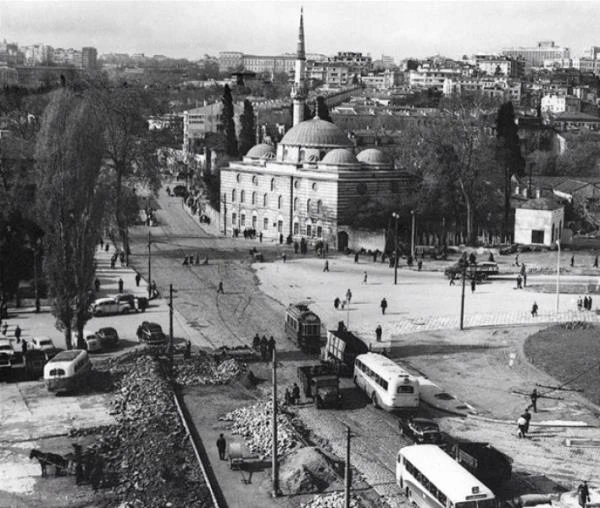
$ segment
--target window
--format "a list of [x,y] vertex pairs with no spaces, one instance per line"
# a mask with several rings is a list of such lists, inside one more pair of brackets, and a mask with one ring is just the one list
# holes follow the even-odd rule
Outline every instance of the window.
[[241,179],[241,177],[239,173],[237,174],[236,175],[236,181],[239,183]]
[[294,183],[294,187],[295,189],[299,189],[300,185],[300,182],[297,178]]
[[544,230],[532,230],[531,233],[531,243],[536,244],[543,244],[544,242]]
[[234,227],[237,226],[236,219],[237,221],[237,217],[236,213],[232,213],[232,224]]
[[268,218],[264,218],[263,221],[263,229],[266,230],[268,229],[269,225],[269,220]]
[[293,225],[293,233],[294,235],[298,235],[299,233],[299,225],[296,221]]
[[307,214],[310,214],[311,202],[310,198],[309,200],[308,198],[306,207],[307,209]]
[[263,206],[266,207],[267,205],[267,194],[265,193],[263,197]]
[[397,393],[401,394],[410,393],[414,393],[414,387],[410,385],[399,385],[397,389]]
[[321,212],[322,205],[322,201],[320,200],[318,200],[317,203],[317,214],[320,214]]
[[254,185],[258,185],[258,178],[256,175],[252,177],[252,181]]
[[240,193],[240,201],[242,204],[245,200],[245,192],[243,189]]
[[279,220],[277,224],[277,231],[280,233],[282,233],[283,225],[283,221],[281,220]]
[[298,198],[296,198],[298,197],[294,198],[293,206],[293,210],[295,211],[297,210],[298,202]]
[[312,185],[312,190],[315,191],[317,190],[317,185],[318,184],[314,183]]
[[236,191],[234,188],[232,191],[232,199],[231,197],[232,202],[235,202],[236,200]]
[[252,196],[251,201],[252,205],[255,205],[256,203],[256,192],[252,192]]
[[256,229],[257,225],[257,216],[254,215],[252,218],[252,228],[255,229]]
[[273,191],[274,191],[275,187],[275,178],[272,178],[270,184],[270,190]]
[[245,227],[245,214],[241,213],[243,214],[240,214],[240,223],[241,227]]
[[306,229],[307,233],[306,233],[308,237],[311,237],[312,235],[312,226],[311,224],[307,224]]
[[282,207],[282,196],[279,196],[278,199],[278,209],[281,209]]
[[317,235],[315,236],[319,237],[322,237],[322,228],[321,226],[317,226]]

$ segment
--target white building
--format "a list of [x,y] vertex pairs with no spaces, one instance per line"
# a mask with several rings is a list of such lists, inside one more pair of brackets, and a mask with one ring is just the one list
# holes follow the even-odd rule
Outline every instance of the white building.
[[542,97],[541,102],[541,111],[555,114],[567,112],[581,112],[581,99],[573,96],[554,94],[547,94]]
[[411,88],[431,88],[442,89],[446,79],[458,79],[461,75],[461,71],[457,69],[436,69],[421,67],[417,70],[410,70],[408,73],[408,83]]
[[[183,112],[183,149],[186,153],[190,151],[193,145],[195,139],[204,139],[207,133],[218,133],[223,131],[222,115],[223,103],[220,101]],[[236,124],[236,130],[239,131],[239,116],[243,111],[243,103],[234,103],[234,121]]]
[[560,240],[563,231],[564,217],[564,206],[549,198],[539,198],[530,199],[518,205],[515,211],[514,243],[528,245],[542,245],[550,247],[555,244],[556,240]]

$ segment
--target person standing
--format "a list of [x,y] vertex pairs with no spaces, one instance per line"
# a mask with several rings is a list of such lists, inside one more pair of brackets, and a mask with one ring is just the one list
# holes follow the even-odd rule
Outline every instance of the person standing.
[[334,307],[337,311],[340,305],[340,301],[339,297],[336,297],[334,300]]
[[534,301],[531,312],[532,317],[537,317],[538,315],[538,306],[536,302]]
[[524,412],[522,415],[526,422],[524,430],[525,430],[525,435],[528,433],[531,419],[531,414],[528,409],[529,408],[525,408]]
[[526,287],[527,278],[526,267],[525,263],[522,263],[520,273],[522,277],[523,281],[523,287]]
[[526,437],[526,430],[525,430],[527,423],[526,419],[522,416],[520,416],[517,421],[518,431],[518,438],[522,438]]
[[273,336],[270,336],[270,338],[267,345],[268,349],[268,359],[272,359],[273,357],[273,353],[275,349],[276,345],[276,342]]
[[577,300],[577,307],[579,311],[581,311],[583,307],[583,300],[580,295]]
[[351,302],[352,294],[351,289],[350,291],[350,287],[347,291],[346,296],[346,300],[348,304]]
[[591,501],[590,500],[589,487],[588,489],[587,481],[583,481],[583,483],[579,485],[577,489],[578,499],[579,504],[582,508],[586,508],[586,504]]
[[259,234],[259,242],[262,243],[263,238],[263,234],[261,231]]
[[260,349],[261,357],[262,361],[267,361],[268,359],[268,355],[267,357],[268,351],[268,341],[265,335],[263,335],[263,336],[260,343]]
[[380,324],[378,324],[375,331],[376,335],[376,338],[377,342],[381,342],[382,334],[382,328]]
[[471,281],[471,287],[472,293],[474,293],[476,289],[476,280],[473,278]]
[[119,293],[123,293],[124,281],[120,278],[118,281],[118,291]]
[[323,272],[329,272],[329,264],[328,260],[325,260],[324,269],[323,267]]
[[388,304],[386,298],[384,297],[381,301],[380,306],[382,311],[382,315],[385,315],[385,312],[387,308]]
[[573,267],[574,267],[574,255],[572,255],[570,262],[570,266]]
[[358,251],[355,255],[354,260],[355,263],[358,263],[359,261],[359,254]]
[[596,254],[594,261],[593,268],[598,268],[599,262],[598,264],[599,260],[599,256],[597,255]]
[[519,274],[516,279],[517,285],[516,289],[522,289],[522,279],[520,274]]
[[368,271],[364,271],[363,280],[362,284],[367,284],[368,277],[367,272]]
[[96,293],[99,291],[100,287],[100,282],[98,278],[96,278],[94,282],[94,285]]
[[421,259],[419,259],[417,264],[418,268],[419,273],[422,269],[423,264],[423,260]]
[[219,293],[224,294],[223,283],[221,280],[218,285],[217,294]]
[[14,335],[16,339],[17,343],[20,343],[21,333],[22,333],[21,328],[17,325],[14,331]]
[[227,445],[226,440],[223,433],[221,433],[218,438],[216,444],[218,451],[220,460],[225,460],[226,448]]
[[588,310],[592,311],[592,298],[590,295],[588,298]]
[[300,399],[300,391],[299,387],[296,382],[294,382],[291,395],[292,395],[292,400],[293,404],[298,404]]
[[253,339],[253,341],[252,346],[255,351],[259,351],[260,347],[260,337],[258,333],[256,333]]
[[534,413],[537,413],[537,400],[539,397],[539,395],[536,388],[534,388],[530,396],[531,402],[531,406],[533,410]]
[[137,287],[139,287],[141,279],[141,276],[139,272],[136,272],[135,278],[136,286]]

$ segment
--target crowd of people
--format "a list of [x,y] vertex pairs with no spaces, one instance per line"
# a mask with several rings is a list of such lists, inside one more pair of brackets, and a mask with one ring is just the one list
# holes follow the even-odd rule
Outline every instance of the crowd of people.
[[257,332],[253,339],[252,346],[255,351],[260,353],[262,361],[268,361],[272,359],[274,351],[276,346],[276,341],[272,335],[268,340],[265,334],[261,338]]

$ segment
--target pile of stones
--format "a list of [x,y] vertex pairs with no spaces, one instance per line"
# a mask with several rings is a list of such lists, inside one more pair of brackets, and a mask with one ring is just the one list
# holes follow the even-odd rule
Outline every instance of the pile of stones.
[[[345,508],[345,495],[341,491],[327,495],[317,495],[309,502],[301,504],[301,508]],[[351,508],[360,508],[361,504],[359,500],[351,494],[350,505]]]
[[177,383],[184,386],[205,385],[226,384],[237,378],[245,369],[245,365],[234,359],[228,359],[219,363],[204,353],[201,352],[186,359],[177,359],[174,363],[174,378]]
[[[230,431],[243,437],[246,444],[253,453],[264,457],[270,456],[272,447],[272,405],[270,399],[248,407],[237,408],[218,419],[222,421],[228,421],[232,423]],[[299,446],[299,441],[288,415],[284,413],[278,413],[277,417],[278,427],[278,453],[283,454]]]

